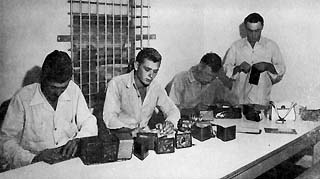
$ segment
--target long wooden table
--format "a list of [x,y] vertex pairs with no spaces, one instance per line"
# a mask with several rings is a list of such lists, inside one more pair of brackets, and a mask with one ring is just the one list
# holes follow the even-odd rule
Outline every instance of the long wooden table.
[[[0,174],[0,179],[11,178],[21,178],[25,179],[30,178],[63,178],[74,179],[101,178],[241,178],[245,179],[254,178],[262,174],[272,168],[304,149],[314,145],[320,141],[320,122],[299,121],[289,122],[285,124],[277,124],[273,121],[266,120],[259,122],[254,122],[243,119],[222,119],[213,121],[215,124],[224,125],[230,125],[235,124],[238,129],[245,127],[262,129],[262,134],[256,134],[236,133],[236,139],[231,141],[225,142],[217,138],[212,138],[206,141],[202,142],[193,139],[194,146],[182,149],[176,149],[175,153],[167,154],[157,154],[151,150],[148,157],[142,161],[133,156],[131,160],[87,166],[78,158],[73,159],[52,165],[41,162],[6,172]],[[272,134],[263,132],[265,127],[282,128],[295,128],[298,134]]]

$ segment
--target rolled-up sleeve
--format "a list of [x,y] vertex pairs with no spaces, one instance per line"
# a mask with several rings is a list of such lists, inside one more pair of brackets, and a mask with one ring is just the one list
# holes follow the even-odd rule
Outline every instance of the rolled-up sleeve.
[[0,138],[1,146],[2,151],[5,158],[9,163],[11,168],[16,168],[30,164],[35,155],[29,151],[24,149],[20,145],[20,143],[25,123],[24,109],[20,97],[16,94],[11,100],[1,130]]
[[272,48],[272,57],[271,61],[275,68],[277,72],[277,74],[273,74],[269,72],[268,73],[272,82],[272,84],[275,84],[281,81],[285,73],[286,69],[285,63],[283,59],[282,55],[278,46],[276,43],[272,43],[271,50]]
[[236,66],[237,66],[236,61],[236,48],[234,44],[233,44],[227,52],[223,62],[224,71],[226,72],[226,76],[232,79],[236,79],[239,74],[240,73],[237,73],[233,75],[233,71]]

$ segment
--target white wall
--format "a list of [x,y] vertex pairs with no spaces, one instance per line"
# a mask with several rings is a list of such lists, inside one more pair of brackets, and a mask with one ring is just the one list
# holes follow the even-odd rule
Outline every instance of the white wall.
[[[248,14],[254,12],[260,13],[265,18],[265,25],[262,35],[270,38],[277,42],[280,47],[287,65],[287,72],[283,80],[273,87],[272,99],[278,101],[296,101],[301,104],[313,108],[320,108],[320,77],[319,73],[320,59],[320,50],[317,44],[320,37],[320,1],[316,0],[300,1],[302,0],[271,0],[267,1],[261,0],[203,0],[199,1],[193,0],[186,0],[173,3],[169,0],[155,1],[152,7],[152,27],[158,26],[151,31],[157,34],[157,40],[153,43],[157,46],[162,48],[169,44],[177,44],[174,48],[177,53],[167,53],[174,50],[164,50],[164,56],[171,62],[165,62],[160,72],[159,77],[162,82],[166,82],[170,80],[176,72],[185,69],[198,62],[203,54],[210,51],[217,52],[222,58],[232,42],[240,38],[239,29],[239,25]],[[158,11],[162,12],[162,10],[167,12],[167,14],[174,13],[174,17],[163,16],[159,16]],[[161,24],[164,22],[172,29],[166,29]],[[168,37],[162,41],[162,37]],[[176,34],[174,39],[170,38]],[[193,20],[195,24],[189,22]]]
[[[265,20],[263,35],[276,41],[280,47],[287,65],[287,72],[282,82],[274,86],[272,96],[273,100],[295,100],[302,104],[320,108],[320,79],[318,66],[320,66],[320,51],[317,43],[320,38],[320,1],[316,0],[303,1],[299,0],[219,0],[151,0],[151,33],[156,33],[157,39],[150,44],[159,50],[163,57],[163,62],[157,79],[164,85],[179,71],[186,70],[198,62],[203,54],[210,51],[217,52],[222,58],[233,41],[240,39],[238,26],[246,15],[252,12],[258,12],[262,14]],[[16,90],[21,87],[22,80],[27,71],[36,65],[41,66],[45,55],[55,49],[66,50],[70,48],[70,43],[58,43],[55,38],[60,34],[69,34],[69,17],[67,13],[70,7],[66,0],[30,0],[26,1],[16,0],[0,0],[1,25],[0,32],[1,36],[0,51],[0,103],[11,97]]]
[[179,71],[186,70],[191,66],[197,63],[203,54],[205,40],[204,33],[204,14],[202,10],[202,4],[195,0],[181,0],[177,1],[163,0],[153,0],[151,6],[151,33],[155,33],[157,37],[155,41],[152,41],[151,45],[158,50],[162,54],[163,60],[159,74],[157,77],[160,82],[165,86],[168,81]]
[[1,83],[0,88],[0,103],[8,99],[22,86],[22,82],[28,70],[32,69],[35,66],[42,66],[42,63],[46,55],[55,49],[67,51],[66,50],[70,48],[70,43],[58,43],[56,39],[58,34],[70,34],[70,30],[68,26],[69,22],[69,17],[67,13],[69,10],[69,6],[66,0],[30,0],[26,1],[20,0],[1,0],[0,9],[1,16],[0,25],[1,42],[0,45],[0,79]]

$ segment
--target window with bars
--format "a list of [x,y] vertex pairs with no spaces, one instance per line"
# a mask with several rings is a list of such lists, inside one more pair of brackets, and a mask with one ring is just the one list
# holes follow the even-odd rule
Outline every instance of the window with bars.
[[102,108],[104,101],[106,85],[112,77],[128,72],[131,64],[134,60],[137,52],[144,47],[149,47],[151,39],[155,39],[155,35],[150,33],[150,0],[69,0],[70,5],[71,49],[71,56],[74,68],[74,80],[80,87],[90,108]]

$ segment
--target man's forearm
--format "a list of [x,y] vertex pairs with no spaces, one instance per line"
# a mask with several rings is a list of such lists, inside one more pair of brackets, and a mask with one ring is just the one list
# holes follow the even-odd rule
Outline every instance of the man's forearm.
[[224,76],[219,77],[220,81],[224,84],[223,85],[229,89],[233,88],[232,87],[232,83],[233,83],[232,79],[231,79],[224,75]]
[[7,159],[9,163],[12,168],[16,168],[31,164],[31,163],[33,159],[36,155],[27,150],[23,149],[16,141],[15,139],[10,139],[12,140],[7,140],[4,144],[3,142],[3,147],[4,151],[3,156]]

